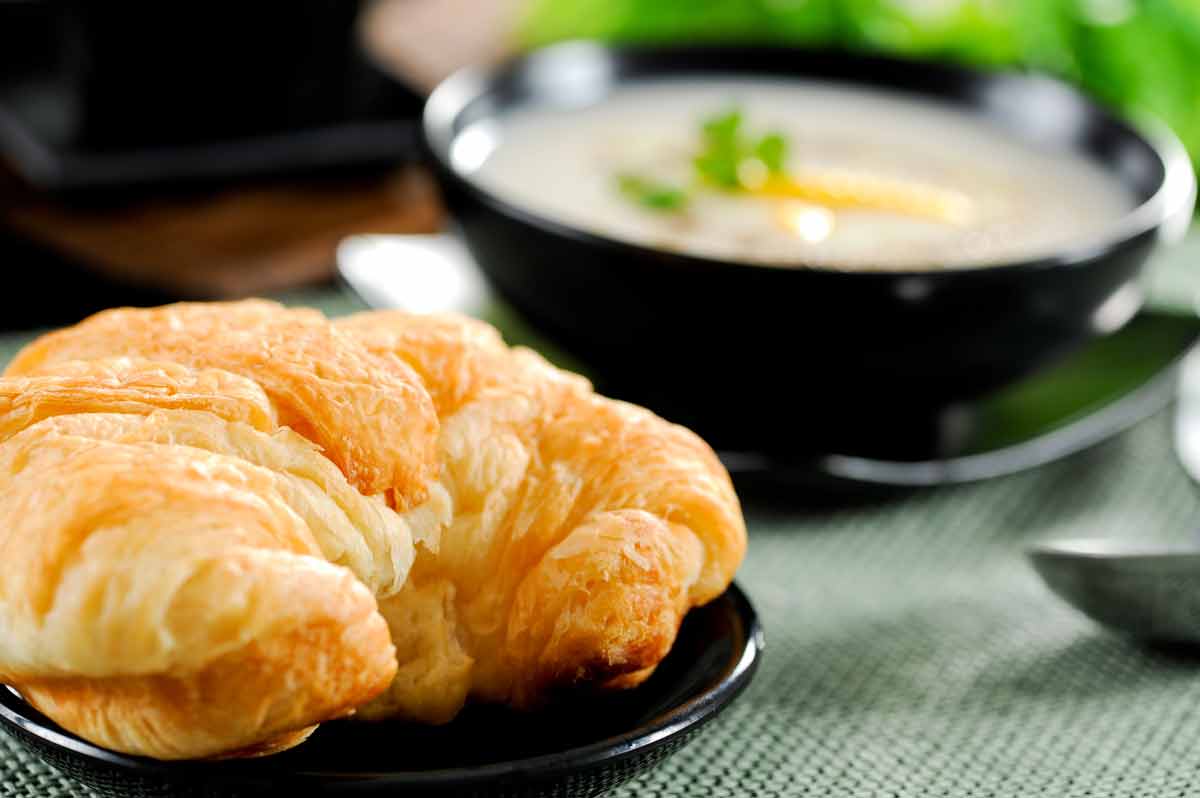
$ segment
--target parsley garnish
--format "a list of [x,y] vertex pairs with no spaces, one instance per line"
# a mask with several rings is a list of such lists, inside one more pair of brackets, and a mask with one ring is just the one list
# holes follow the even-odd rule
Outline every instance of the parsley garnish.
[[687,193],[682,189],[662,183],[658,183],[632,174],[622,174],[617,177],[618,186],[621,192],[633,201],[651,210],[666,212],[677,211],[685,207],[688,201]]
[[755,156],[761,160],[771,174],[783,174],[787,153],[787,140],[779,133],[769,133],[759,140],[754,149]]
[[739,134],[742,121],[742,113],[735,108],[704,121],[702,129],[704,148],[694,159],[693,163],[700,177],[719,187],[732,190],[739,188],[738,168],[743,157],[743,149]]
[[762,166],[757,168],[771,174],[782,173],[787,153],[787,143],[783,136],[777,133],[769,133],[758,139],[745,136],[742,131],[743,116],[740,110],[734,108],[705,121],[702,128],[704,148],[694,159],[694,165],[700,177],[709,183],[724,190],[736,191],[746,188],[743,184],[743,169],[749,161],[758,161]]
[[[770,175],[782,174],[787,156],[787,141],[780,133],[770,132],[760,138],[748,137],[743,133],[743,115],[740,109],[734,107],[703,121],[701,128],[701,148],[692,160],[698,182],[727,191],[742,191],[748,188],[744,181],[746,165]],[[634,202],[652,210],[668,212],[681,210],[689,203],[688,189],[661,183],[633,174],[618,175],[618,185],[622,193]]]

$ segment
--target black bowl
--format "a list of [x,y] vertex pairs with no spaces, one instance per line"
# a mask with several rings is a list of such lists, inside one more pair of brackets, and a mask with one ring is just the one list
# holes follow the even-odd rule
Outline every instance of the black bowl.
[[753,607],[735,585],[724,595],[687,615],[673,649],[649,680],[634,690],[576,700],[544,712],[522,714],[496,708],[470,707],[446,727],[340,721],[323,724],[310,739],[291,751],[255,760],[168,763],[110,752],[66,732],[25,703],[13,690],[0,687],[0,724],[38,757],[104,796],[131,798],[146,796],[200,797],[377,794],[416,796],[559,796],[579,798],[601,794],[654,766],[684,745],[698,729],[724,709],[747,686],[757,667],[764,641]]
[[[908,459],[944,455],[961,416],[954,406],[1004,386],[1128,321],[1141,303],[1136,279],[1147,256],[1161,236],[1181,233],[1190,213],[1196,183],[1186,153],[1170,133],[1156,133],[1150,141],[1062,82],[1025,73],[977,71],[945,65],[836,52],[758,47],[615,48],[573,42],[541,50],[490,70],[467,70],[448,79],[430,97],[422,119],[426,141],[450,207],[475,258],[504,297],[593,368],[605,391],[645,404],[698,430],[719,448],[776,452],[829,452]],[[668,252],[591,234],[514,206],[483,189],[449,159],[454,140],[468,126],[531,102],[553,105],[601,97],[623,81],[705,74],[809,78],[887,89],[968,108],[1033,143],[1083,152],[1131,188],[1142,203],[1099,240],[1040,259],[985,267],[883,273],[753,265]]]

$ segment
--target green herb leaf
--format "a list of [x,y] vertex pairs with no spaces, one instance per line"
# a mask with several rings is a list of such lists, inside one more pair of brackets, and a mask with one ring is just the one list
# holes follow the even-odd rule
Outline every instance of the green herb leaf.
[[618,187],[622,194],[634,202],[652,210],[664,212],[672,212],[682,210],[687,204],[687,194],[679,188],[663,183],[659,183],[631,174],[622,174],[617,177]]
[[702,127],[703,150],[694,158],[694,167],[702,180],[719,188],[735,191],[745,188],[741,181],[741,166],[750,159],[760,161],[770,174],[783,173],[787,154],[787,141],[780,133],[770,133],[757,140],[745,136],[742,131],[743,113],[735,107],[704,121]]
[[695,168],[702,178],[716,186],[732,190],[739,188],[738,166],[740,161],[734,154],[719,152],[709,152],[696,157],[693,162]]
[[742,112],[737,108],[730,108],[724,112],[704,120],[702,129],[705,136],[711,145],[727,147],[735,147],[738,141],[740,128],[743,120]]
[[755,147],[754,154],[767,168],[770,173],[779,174],[783,172],[787,154],[787,141],[780,133],[770,133],[762,138]]
[[[743,166],[749,164],[761,175],[764,166],[769,174],[783,173],[788,150],[787,142],[782,134],[771,132],[758,139],[743,134],[743,113],[735,107],[703,120],[701,127],[701,149],[692,160],[697,177],[708,186],[732,192],[743,191],[748,187],[742,183]],[[624,173],[617,176],[618,189],[630,200],[648,209],[666,212],[680,210],[689,203],[689,189],[654,181],[636,174]]]
[[739,188],[738,167],[745,154],[740,132],[743,117],[740,110],[735,108],[705,120],[702,126],[704,149],[694,158],[694,166],[702,178],[719,187],[733,190]]

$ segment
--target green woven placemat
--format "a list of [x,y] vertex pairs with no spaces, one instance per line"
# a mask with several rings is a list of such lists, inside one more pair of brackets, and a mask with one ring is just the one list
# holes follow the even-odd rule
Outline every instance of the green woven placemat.
[[[1073,798],[1184,796],[1200,788],[1200,659],[1151,653],[1102,632],[1056,600],[1035,577],[1021,554],[1025,542],[1045,536],[1092,534],[1188,538],[1200,516],[1200,496],[1173,461],[1166,414],[1085,455],[1011,478],[924,493],[875,507],[823,512],[748,504],[752,546],[739,578],[762,616],[769,642],[761,670],[748,691],[692,744],[657,770],[614,794],[621,796],[871,796],[980,798],[994,796]],[[0,797],[91,795],[0,738]],[[320,293],[293,297],[336,311],[354,307],[343,295]],[[7,360],[19,339],[0,339],[0,360]]]

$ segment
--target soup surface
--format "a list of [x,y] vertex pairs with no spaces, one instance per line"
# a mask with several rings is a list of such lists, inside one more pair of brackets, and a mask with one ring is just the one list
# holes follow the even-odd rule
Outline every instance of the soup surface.
[[[1100,167],[1077,153],[1039,148],[975,113],[910,96],[816,82],[711,78],[646,81],[623,86],[592,105],[569,108],[529,106],[460,133],[451,155],[456,168],[473,173],[485,188],[525,210],[602,235],[696,255],[785,266],[814,266],[859,270],[902,270],[985,265],[1045,255],[1099,237],[1136,204],[1131,192]],[[721,162],[710,168],[714,152],[738,151],[737,176],[722,184]]]

